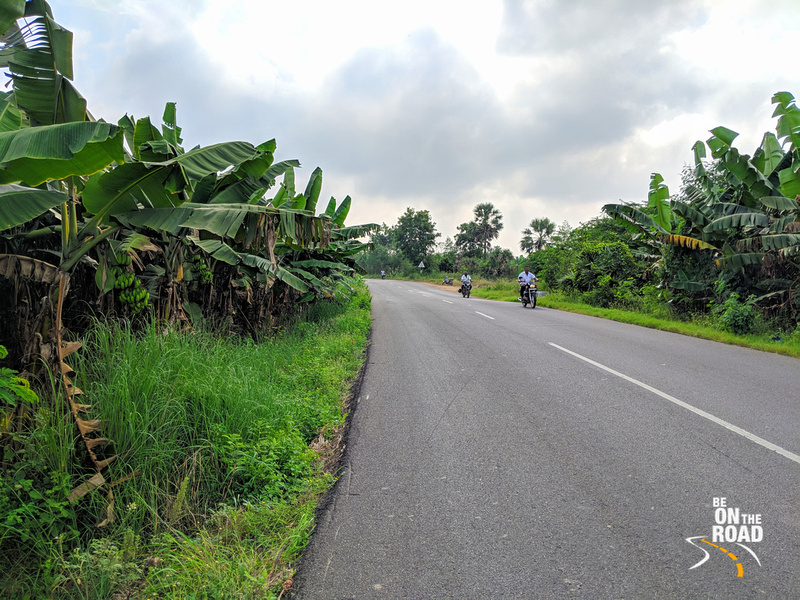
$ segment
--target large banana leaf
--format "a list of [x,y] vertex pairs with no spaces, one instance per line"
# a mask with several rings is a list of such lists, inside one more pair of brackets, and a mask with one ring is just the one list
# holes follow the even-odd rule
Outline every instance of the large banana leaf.
[[722,126],[711,129],[712,137],[707,140],[707,144],[712,151],[712,156],[715,158],[722,158],[727,151],[732,148],[732,144],[735,138],[738,137],[738,133]]
[[[260,179],[246,178],[238,180],[222,189],[208,200],[208,204],[249,204],[261,198],[268,188],[267,184]],[[204,178],[203,182],[207,181]]]
[[800,195],[800,164],[794,163],[791,167],[784,169],[779,172],[780,186],[780,192],[784,195],[790,198],[794,198]]
[[236,141],[221,143],[191,150],[168,161],[147,164],[152,167],[169,167],[176,163],[184,170],[190,181],[194,182],[199,181],[209,173],[221,171],[256,157],[261,153],[253,145],[247,142]]
[[299,260],[291,261],[292,267],[319,268],[335,269],[348,272],[354,270],[343,263],[325,260],[315,259],[307,259],[305,260]]
[[349,195],[345,197],[345,198],[335,211],[333,216],[332,221],[335,226],[340,228],[344,226],[344,222],[350,210],[351,204],[351,199]]
[[653,173],[651,176],[650,188],[648,194],[648,206],[654,213],[654,220],[660,227],[660,228],[671,234],[672,228],[671,224],[672,218],[669,202],[669,190],[660,173]]
[[165,109],[162,118],[162,133],[164,140],[180,151],[181,147],[182,139],[180,136],[182,129],[177,125],[176,112],[176,104],[173,102],[166,102]]
[[238,253],[229,246],[220,240],[214,239],[202,239],[196,236],[187,236],[188,240],[201,249],[213,258],[234,266],[240,264],[240,259]]
[[[224,238],[235,238],[245,216],[251,214],[280,215],[279,236],[303,246],[313,242],[325,242],[324,236],[319,235],[321,218],[309,215],[263,205],[245,204],[199,204],[187,202],[177,207],[148,209],[136,211],[117,216],[118,220],[128,225],[139,227],[148,227],[155,230],[168,232],[177,236],[182,227],[203,230]],[[291,231],[282,228],[284,223],[291,223]]]
[[25,16],[29,18],[22,29],[26,44],[15,46],[8,60],[17,105],[39,124],[48,125],[76,121],[83,121],[89,118],[86,108],[86,101],[77,91],[70,81],[73,77],[72,54],[72,33],[58,25],[53,19],[49,6],[42,0],[34,0],[27,3]]
[[0,32],[5,32],[20,18],[24,15],[26,0],[3,0],[0,4]]
[[307,292],[309,288],[307,284],[284,268],[260,256],[238,252],[220,240],[203,240],[195,236],[186,236],[190,241],[202,249],[214,258],[233,265],[242,264],[254,268],[263,273],[272,275],[300,292]]
[[601,210],[634,233],[646,233],[651,236],[654,233],[668,234],[669,233],[647,214],[633,206],[624,204],[608,204],[603,206]]
[[679,201],[674,203],[672,208],[673,212],[688,221],[693,227],[702,230],[707,225],[710,220],[705,213],[685,203]]
[[31,279],[39,283],[52,284],[58,280],[59,276],[59,268],[49,263],[26,256],[7,254],[0,254],[0,275],[10,279],[14,279],[18,276]]
[[782,250],[794,247],[800,247],[800,234],[778,234],[776,235],[765,235],[760,238],[763,246],[764,250]]
[[31,188],[15,185],[0,185],[0,231],[23,224],[37,217],[50,209],[67,201],[67,195],[60,192]]
[[347,240],[365,237],[371,233],[380,229],[380,224],[370,223],[333,229],[331,233],[331,240]]
[[291,172],[292,182],[293,180],[293,168],[300,168],[300,162],[295,159],[287,160],[272,164],[267,170],[263,176],[264,179],[270,182],[270,185],[273,185],[276,179],[281,176],[285,176]]
[[788,138],[791,142],[791,146],[793,150],[800,149],[800,110],[796,105],[794,96],[788,92],[778,92],[772,96],[772,103],[776,105],[773,115],[778,117],[778,121],[776,129],[779,138],[784,142]]
[[332,219],[334,215],[336,207],[336,201],[334,197],[331,197],[329,201],[325,211],[320,215]]
[[354,255],[359,253],[366,249],[372,249],[372,244],[366,244],[356,240],[349,240],[343,242],[339,241],[331,243],[330,250],[340,257],[345,257]]
[[184,182],[188,184],[189,180],[199,182],[205,177],[252,158],[258,154],[255,147],[245,142],[229,142],[195,149],[166,161],[150,163],[146,162],[121,164],[111,171],[99,175],[88,183],[83,196],[84,206],[92,213],[102,219],[109,215],[117,215],[127,213],[139,206],[143,208],[165,208],[179,205],[184,200],[163,186],[173,175],[176,169],[180,169],[184,176]]
[[241,253],[239,255],[243,264],[257,269],[262,272],[271,274],[291,287],[301,292],[307,292],[310,288],[304,281],[286,269],[260,256],[251,254]]
[[691,237],[680,235],[672,234],[670,235],[662,236],[661,239],[666,243],[675,246],[679,246],[695,250],[709,249],[718,250],[716,247],[704,241]]
[[702,291],[708,288],[708,285],[695,281],[691,281],[682,269],[677,272],[678,278],[670,283],[670,286],[675,289],[679,289],[691,292],[697,292]]
[[764,135],[761,145],[754,155],[751,162],[766,176],[772,173],[781,163],[785,154],[775,134],[767,131]]
[[770,233],[778,234],[784,232],[787,226],[788,226],[792,223],[797,223],[799,218],[794,215],[788,215],[775,219],[770,225]]
[[11,92],[0,95],[0,132],[16,131],[22,128],[23,118],[22,114],[13,102],[13,96]]
[[109,171],[97,174],[88,180],[83,191],[83,206],[90,214],[103,216],[123,214],[143,208],[160,208],[173,207],[183,203],[181,195],[172,193],[163,185],[171,173],[169,169],[150,170],[145,163],[134,162],[121,164]]
[[800,204],[796,199],[783,196],[767,196],[759,199],[762,205],[775,210],[782,211],[793,211],[800,214]]
[[305,281],[309,282],[314,290],[319,292],[331,294],[332,295],[335,291],[335,287],[327,283],[313,274],[302,269],[293,266],[285,269],[290,273],[301,278]]
[[303,194],[297,194],[293,200],[291,207],[294,210],[306,210],[307,199]]
[[769,216],[761,212],[756,213],[752,212],[743,212],[721,217],[714,220],[703,229],[707,233],[711,232],[746,227],[767,227],[769,224]]
[[753,252],[751,253],[742,253],[729,255],[718,258],[715,262],[717,266],[722,268],[737,269],[750,265],[761,265],[764,257],[764,252]]
[[22,182],[30,186],[36,186],[46,181],[64,179],[71,176],[84,176],[94,174],[113,163],[123,161],[122,130],[115,125],[102,122],[78,122],[30,128],[0,133],[0,184]]
[[231,238],[235,237],[239,226],[247,213],[245,209],[246,205],[235,205],[234,209],[226,205],[215,205],[212,210],[204,210],[210,206],[190,203],[185,203],[181,206],[170,208],[150,208],[117,215],[117,220],[129,226],[138,227],[145,227],[158,231],[164,231],[174,235],[179,235],[182,227],[189,227],[210,232],[217,236]]
[[304,194],[303,194],[306,199],[306,203],[304,209],[312,213],[315,213],[318,200],[320,195],[322,183],[322,170],[318,166],[312,173],[307,184]]

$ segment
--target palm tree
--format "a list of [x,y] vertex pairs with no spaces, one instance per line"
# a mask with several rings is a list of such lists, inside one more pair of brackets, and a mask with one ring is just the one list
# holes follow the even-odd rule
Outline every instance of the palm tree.
[[482,203],[475,206],[474,211],[475,218],[473,222],[476,224],[476,233],[482,249],[483,257],[485,259],[487,251],[491,249],[491,241],[498,237],[499,233],[503,228],[502,215],[498,209],[496,209],[492,203]]
[[556,228],[556,224],[548,218],[535,218],[530,222],[529,227],[522,231],[523,237],[520,243],[520,248],[524,253],[531,254],[532,252],[542,250],[546,245]]

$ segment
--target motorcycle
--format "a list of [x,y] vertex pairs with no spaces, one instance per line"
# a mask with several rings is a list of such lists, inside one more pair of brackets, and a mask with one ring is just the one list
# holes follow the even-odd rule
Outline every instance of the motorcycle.
[[470,296],[471,289],[472,285],[471,283],[462,283],[460,290],[461,294],[462,292],[462,297],[469,298]]
[[523,307],[524,309],[529,303],[532,309],[536,307],[538,288],[537,284],[534,282],[530,282],[532,283],[522,285],[523,287],[521,299]]

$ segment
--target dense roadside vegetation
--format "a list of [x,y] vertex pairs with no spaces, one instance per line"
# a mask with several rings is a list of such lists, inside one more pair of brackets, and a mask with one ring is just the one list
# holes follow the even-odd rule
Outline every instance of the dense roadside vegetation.
[[223,337],[212,331],[187,332],[165,331],[155,322],[138,329],[127,322],[92,325],[83,340],[87,349],[78,361],[79,385],[97,401],[105,427],[112,433],[117,459],[104,470],[104,477],[113,483],[110,505],[106,496],[88,493],[72,503],[73,481],[90,472],[79,446],[75,446],[74,422],[56,399],[16,396],[15,401],[35,426],[4,435],[0,508],[0,598],[263,598],[276,597],[292,572],[292,564],[310,536],[318,496],[332,483],[332,474],[322,469],[326,456],[331,463],[344,418],[344,403],[362,363],[370,325],[369,294],[362,282],[353,282],[359,291],[350,303],[328,302],[315,304],[281,331],[266,338]]
[[334,442],[348,388],[361,364],[369,322],[369,296],[355,272],[354,258],[372,225],[345,226],[352,199],[321,202],[322,170],[312,170],[304,189],[296,187],[297,159],[275,161],[277,143],[233,141],[185,150],[174,103],[166,104],[160,124],[126,115],[114,125],[95,118],[72,82],[72,34],[58,24],[45,0],[0,0],[0,63],[11,81],[0,97],[0,295],[0,452],[0,596],[12,598],[261,598],[280,595],[280,582],[310,533],[316,497],[332,480],[320,467],[319,453]]
[[525,263],[541,278],[540,288],[565,302],[646,315],[680,323],[701,324],[737,336],[757,335],[784,340],[796,338],[800,317],[800,111],[792,94],[780,91],[772,97],[777,130],[765,134],[752,156],[741,152],[732,145],[738,134],[724,127],[713,128],[709,140],[693,144],[693,164],[685,168],[679,193],[671,195],[660,173],[652,174],[646,201],[604,205],[601,215],[574,228],[565,222],[558,226],[547,218],[535,218],[520,232],[522,256],[489,244],[502,228],[502,216],[490,203],[476,206],[473,221],[460,225],[454,241],[449,238],[437,246],[435,225],[428,212],[409,208],[393,227],[385,224],[371,236],[373,247],[363,250],[357,261],[369,275],[385,269],[390,277],[424,277],[439,281],[468,272],[479,282],[513,281]]

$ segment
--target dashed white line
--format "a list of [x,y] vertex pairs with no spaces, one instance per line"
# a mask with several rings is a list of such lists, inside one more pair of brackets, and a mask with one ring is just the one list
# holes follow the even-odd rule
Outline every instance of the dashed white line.
[[474,311],[478,314],[491,320],[495,320],[495,318],[487,315],[478,311]]
[[726,421],[648,385],[567,349],[550,342],[550,345],[558,349],[610,373],[647,390],[667,400],[746,438],[795,462],[800,464],[800,456],[789,451]]
[[453,302],[447,300],[443,300],[443,302],[451,304],[453,304]]

